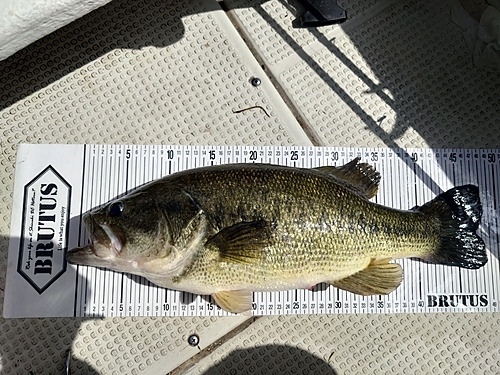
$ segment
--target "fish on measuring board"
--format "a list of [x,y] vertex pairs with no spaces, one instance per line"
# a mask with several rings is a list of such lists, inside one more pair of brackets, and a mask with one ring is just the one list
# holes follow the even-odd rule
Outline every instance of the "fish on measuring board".
[[390,208],[368,201],[377,194],[381,174],[357,158],[342,167],[329,166],[307,169],[265,164],[236,164],[205,167],[179,172],[159,179],[84,215],[83,219],[91,240],[88,245],[70,250],[67,254],[68,263],[100,267],[141,276],[162,287],[211,296],[220,307],[230,312],[241,313],[252,309],[252,292],[286,290],[311,287],[323,282],[363,296],[389,294],[401,284],[402,267],[390,260],[405,258],[418,258],[428,262],[472,269],[480,268],[488,261],[484,242],[476,233],[482,213],[478,187],[470,185],[453,188],[420,207],[405,211]]

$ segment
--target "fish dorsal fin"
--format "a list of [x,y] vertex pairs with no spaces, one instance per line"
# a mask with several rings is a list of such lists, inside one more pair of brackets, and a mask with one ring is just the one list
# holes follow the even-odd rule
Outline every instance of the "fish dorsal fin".
[[205,246],[208,248],[214,246],[218,252],[220,261],[224,262],[239,263],[252,263],[261,257],[263,249],[270,244],[270,226],[268,222],[263,220],[248,222],[241,222],[228,227],[224,228],[208,240]]
[[402,269],[400,265],[395,263],[389,263],[389,259],[373,260],[366,268],[346,278],[328,283],[335,287],[357,294],[365,296],[374,295],[383,295],[388,294],[395,290],[400,285],[402,278]]
[[212,296],[217,304],[223,309],[229,312],[234,313],[243,313],[250,312],[252,307],[253,297],[252,292],[245,290],[234,290],[230,291],[222,291],[212,294]]
[[372,166],[366,163],[359,163],[360,158],[358,157],[342,167],[329,166],[325,166],[314,168],[315,170],[335,176],[335,177],[344,181],[348,184],[350,188],[368,199],[372,198],[377,194],[378,188],[381,178],[379,172],[375,170]]

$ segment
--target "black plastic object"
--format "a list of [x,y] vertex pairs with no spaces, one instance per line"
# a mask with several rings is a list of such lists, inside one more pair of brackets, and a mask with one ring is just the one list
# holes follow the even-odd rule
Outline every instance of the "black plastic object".
[[346,11],[337,5],[336,0],[302,0],[303,4],[306,6],[307,10],[302,16],[301,21],[302,26],[307,27],[314,27],[334,24],[344,22],[347,18]]

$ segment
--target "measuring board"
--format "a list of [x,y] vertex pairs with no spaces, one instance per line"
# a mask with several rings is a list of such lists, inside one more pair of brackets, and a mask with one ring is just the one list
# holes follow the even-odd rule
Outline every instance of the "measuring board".
[[105,316],[181,316],[231,315],[217,307],[210,296],[201,296],[161,288],[140,277],[93,267],[66,265],[65,256],[67,249],[87,244],[88,240],[81,218],[83,213],[152,180],[186,169],[226,163],[267,163],[307,168],[329,165],[341,166],[356,157],[374,166],[382,177],[378,193],[373,202],[400,209],[408,209],[432,200],[438,194],[454,186],[472,184],[479,186],[483,210],[483,217],[478,233],[486,243],[489,262],[480,270],[468,270],[407,259],[395,261],[403,266],[404,276],[401,286],[388,296],[361,297],[322,283],[311,290],[295,290],[280,292],[254,293],[253,315],[287,314],[384,313],[462,311],[497,311],[500,298],[498,204],[500,200],[499,181],[500,150],[337,148],[333,147],[175,146],[151,145],[20,145],[18,149],[4,309],[4,317]]

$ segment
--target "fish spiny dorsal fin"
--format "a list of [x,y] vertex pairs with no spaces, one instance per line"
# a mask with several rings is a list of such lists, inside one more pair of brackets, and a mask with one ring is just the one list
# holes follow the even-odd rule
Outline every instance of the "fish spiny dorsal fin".
[[378,188],[381,178],[380,173],[367,163],[359,163],[360,159],[359,156],[347,164],[341,167],[329,166],[314,168],[315,170],[335,176],[337,178],[342,180],[347,183],[350,188],[368,199],[372,198],[377,194]]
[[262,250],[269,245],[270,231],[270,226],[268,222],[264,220],[249,222],[241,222],[226,228],[224,228],[208,240],[205,246],[208,248],[214,246],[218,252],[220,261],[236,263],[251,263],[262,256]]

